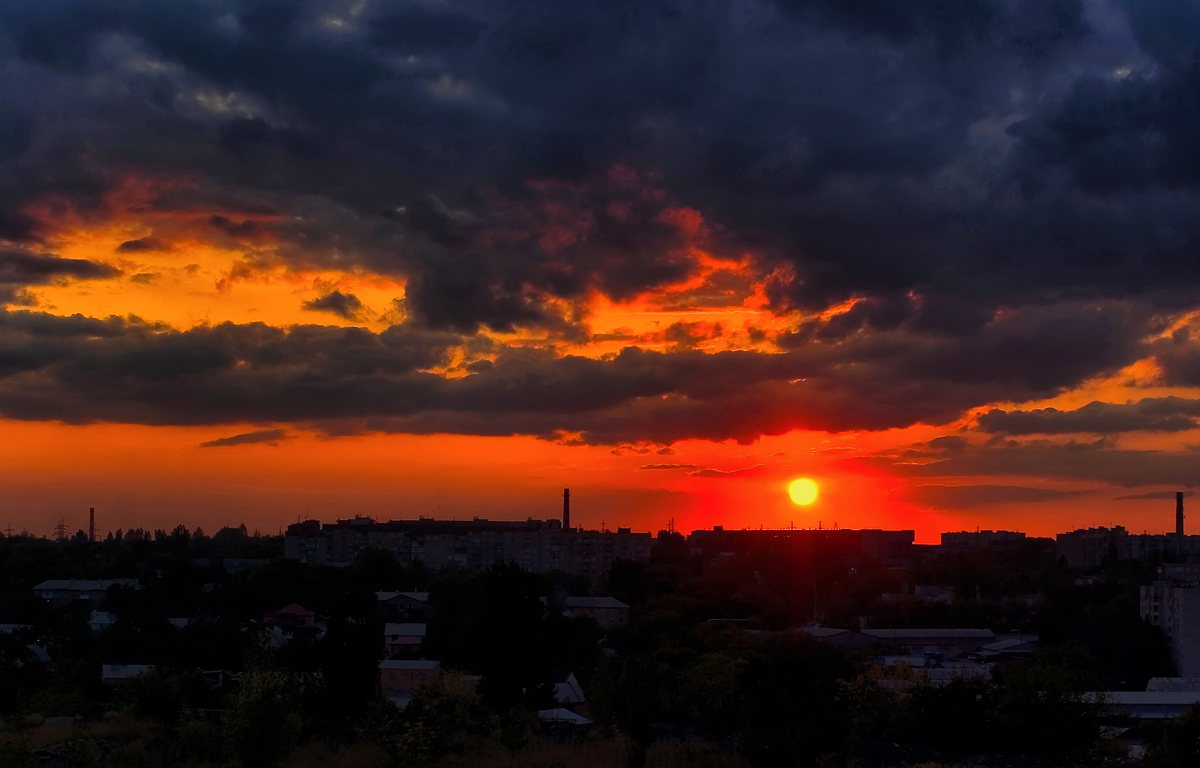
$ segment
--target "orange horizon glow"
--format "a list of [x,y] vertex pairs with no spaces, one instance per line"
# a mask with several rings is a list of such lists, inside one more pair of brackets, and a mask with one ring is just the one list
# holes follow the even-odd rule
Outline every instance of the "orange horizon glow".
[[[392,517],[554,517],[561,488],[571,487],[576,517],[584,526],[659,530],[673,519],[677,528],[883,527],[917,530],[917,542],[936,543],[941,532],[979,527],[1021,529],[1032,535],[1049,535],[1083,525],[1122,524],[1132,530],[1167,530],[1172,524],[1164,503],[1116,501],[1124,490],[1098,483],[1036,480],[1038,486],[1077,494],[1052,503],[990,504],[959,510],[926,508],[900,500],[905,489],[920,485],[1029,485],[1029,478],[899,477],[851,461],[954,434],[996,403],[977,409],[955,424],[833,434],[800,431],[761,437],[750,445],[689,440],[672,445],[599,446],[569,445],[522,436],[404,435],[369,434],[331,439],[299,426],[250,424],[184,427],[1,421],[0,474],[8,489],[0,505],[0,525],[46,535],[62,517],[70,524],[95,506],[103,528],[246,525],[270,533],[299,518]],[[157,211],[147,202],[165,190],[188,189],[193,181],[129,177],[107,196],[107,213],[83,215],[62,202],[29,208],[56,255],[111,265],[123,273],[116,279],[66,281],[28,288],[34,311],[95,317],[131,315],[179,329],[224,322],[358,326],[377,331],[404,320],[405,278],[322,262],[302,267],[280,257],[281,245],[266,226],[248,227],[236,237],[213,230],[211,217],[271,224],[273,215],[227,210]],[[619,302],[593,291],[575,308],[562,303],[561,312],[581,311],[591,337],[558,339],[523,331],[484,334],[500,343],[551,348],[559,353],[601,358],[625,348],[774,351],[774,339],[809,317],[771,313],[748,254],[720,255],[702,248],[706,224],[697,211],[672,207],[664,215],[691,238],[693,273],[677,284]],[[1112,402],[1171,394],[1200,394],[1133,383],[1151,378],[1145,359],[1118,373],[1022,407],[1075,408],[1097,399]],[[355,294],[364,306],[354,319],[301,308],[304,303],[334,290]],[[204,442],[272,427],[284,428],[287,436],[273,444],[201,448]],[[1199,438],[1193,430],[1168,437],[1131,435],[1131,446],[1182,446]],[[820,479],[805,503],[781,489],[797,478]],[[550,248],[579,235],[567,226],[546,234]],[[154,249],[122,252],[122,243],[154,237]],[[825,321],[854,307],[852,299],[817,316]],[[453,360],[440,373],[466,375]]]

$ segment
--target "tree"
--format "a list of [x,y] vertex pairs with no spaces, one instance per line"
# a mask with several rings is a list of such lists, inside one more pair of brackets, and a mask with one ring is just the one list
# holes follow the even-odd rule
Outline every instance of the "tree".
[[248,649],[247,663],[225,719],[225,742],[230,754],[246,768],[268,767],[276,764],[295,746],[300,727],[300,718],[296,710],[297,688],[295,681],[277,666],[265,637],[261,634]]

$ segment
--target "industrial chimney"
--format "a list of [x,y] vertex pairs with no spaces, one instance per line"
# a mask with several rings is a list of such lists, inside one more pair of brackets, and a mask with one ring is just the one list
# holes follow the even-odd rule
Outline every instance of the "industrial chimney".
[[562,526],[563,530],[570,530],[570,497],[569,488],[564,490],[563,497],[563,503]]
[[90,508],[89,513],[89,529],[88,538],[89,542],[95,542],[95,512],[94,508]]
[[1183,500],[1184,496],[1183,492],[1176,492],[1176,534],[1181,537],[1184,536],[1184,504]]

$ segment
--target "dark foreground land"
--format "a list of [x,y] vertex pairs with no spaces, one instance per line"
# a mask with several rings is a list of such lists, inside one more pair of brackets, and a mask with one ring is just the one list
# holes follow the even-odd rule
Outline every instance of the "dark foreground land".
[[[1200,711],[1155,726],[1128,722],[1087,691],[1144,690],[1148,678],[1174,674],[1161,634],[1138,619],[1138,586],[1152,578],[1153,563],[1113,565],[1086,576],[1068,568],[1036,539],[1009,551],[938,555],[900,570],[862,561],[729,556],[706,563],[677,534],[660,533],[648,564],[618,562],[604,585],[502,565],[480,572],[430,573],[402,566],[387,552],[368,551],[346,568],[321,568],[280,559],[281,540],[229,529],[209,538],[180,530],[100,542],[0,538],[0,622],[21,625],[0,637],[0,766],[230,766],[474,768],[525,766],[742,767],[1025,766],[1200,765]],[[936,682],[905,664],[880,664],[881,647],[841,648],[802,630],[813,620],[830,627],[982,627],[1039,634],[1035,652],[995,662],[987,676]],[[377,590],[428,591],[427,635],[410,656],[441,661],[446,673],[398,710],[379,685],[383,626],[390,618],[376,597]],[[103,607],[115,620],[101,631],[87,626],[95,605],[53,605],[30,588],[48,579],[136,578],[142,589],[112,587]],[[632,606],[627,626],[603,631],[594,621],[549,610],[562,595],[608,594]],[[271,640],[263,615],[299,603],[321,617],[322,633]],[[572,671],[587,699],[573,708],[591,724],[546,723],[536,713],[555,707],[555,681]],[[957,600],[935,604],[880,599],[908,582],[953,587]],[[101,681],[104,664],[154,664],[154,670],[115,686]],[[230,571],[228,562],[266,561]]]

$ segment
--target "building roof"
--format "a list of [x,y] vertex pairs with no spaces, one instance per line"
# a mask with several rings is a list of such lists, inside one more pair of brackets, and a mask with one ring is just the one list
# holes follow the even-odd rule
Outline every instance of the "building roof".
[[282,614],[304,616],[311,615],[315,615],[313,612],[297,604],[293,603],[268,615],[278,615]]
[[24,624],[4,623],[0,623],[0,634],[10,634],[22,630],[30,629],[32,625]]
[[803,627],[799,629],[815,638],[821,639],[846,634],[850,630],[830,627],[823,627],[817,626],[815,627]]
[[555,709],[539,710],[538,715],[539,720],[546,722],[554,722],[567,723],[577,725],[588,725],[593,722],[585,717],[565,708],[553,708]]
[[384,670],[388,669],[395,670],[432,670],[440,667],[440,661],[432,661],[431,660],[384,660],[379,663],[379,669]]
[[1189,678],[1181,678],[1156,677],[1150,679],[1147,685],[1146,692],[1200,692],[1200,678],[1193,677]]
[[154,670],[154,665],[140,664],[111,664],[107,665],[102,665],[102,680],[130,679]]
[[991,630],[985,629],[863,629],[862,634],[885,640],[957,639],[989,639],[994,640],[996,636]]
[[430,592],[404,591],[376,591],[376,596],[378,601],[385,602],[396,598],[402,596],[417,602],[428,602]]
[[1200,692],[1152,691],[1109,691],[1084,693],[1083,700],[1095,703],[1101,696],[1105,703],[1136,718],[1143,719],[1167,719],[1176,717],[1181,715],[1194,704],[1200,703]]
[[426,635],[427,627],[426,623],[386,623],[384,629],[384,635],[389,636],[418,636],[423,637]]
[[567,597],[564,603],[565,607],[570,608],[629,608],[629,606],[613,597],[605,596],[601,597]]
[[141,589],[137,579],[82,580],[58,579],[49,579],[32,588],[39,591],[53,590],[74,591],[105,591],[113,586],[127,586],[136,589]]
[[980,651],[996,653],[1015,653],[1030,652],[1034,650],[1038,641],[1038,636],[1034,634],[1020,634],[1009,636],[1004,636],[996,642],[982,646]]

